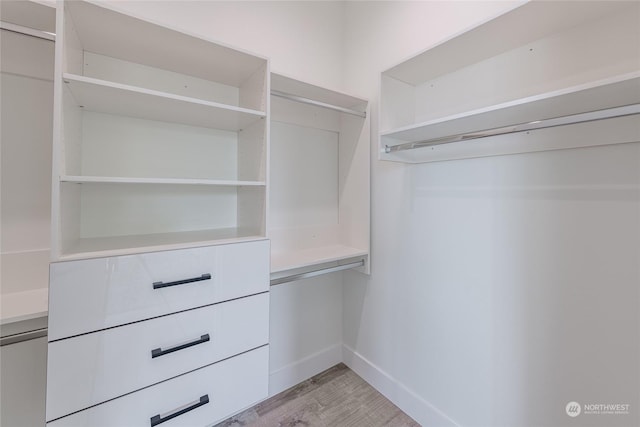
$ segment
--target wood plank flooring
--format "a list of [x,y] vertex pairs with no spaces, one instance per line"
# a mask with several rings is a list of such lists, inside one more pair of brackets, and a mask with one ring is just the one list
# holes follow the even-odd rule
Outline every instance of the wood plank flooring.
[[216,425],[215,427],[238,427],[243,426],[268,427],[421,427],[417,423],[347,367],[341,363],[243,412]]

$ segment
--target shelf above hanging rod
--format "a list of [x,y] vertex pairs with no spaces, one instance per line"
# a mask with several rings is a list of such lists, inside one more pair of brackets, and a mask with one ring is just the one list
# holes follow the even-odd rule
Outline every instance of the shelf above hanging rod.
[[342,107],[331,104],[318,101],[311,99],[298,96],[275,90],[271,90],[271,95],[296,102],[303,103],[337,111],[356,116],[366,118],[366,112],[363,112]]
[[0,29],[34,37],[51,41],[55,41],[56,35],[53,33],[48,32],[31,28],[24,26],[3,21],[0,21]]
[[556,127],[622,117],[640,114],[640,104],[629,105],[599,110],[577,114],[539,120],[507,126],[468,133],[452,135],[424,140],[404,143],[396,145],[385,145],[385,153],[390,153],[427,147],[471,140],[489,137],[523,132]]
[[273,279],[270,281],[270,285],[273,286],[281,284],[317,276],[330,273],[354,268],[361,267],[365,265],[365,260],[359,260],[361,261],[354,262],[347,264],[340,265],[332,267],[323,268],[303,273],[291,275],[279,278]]

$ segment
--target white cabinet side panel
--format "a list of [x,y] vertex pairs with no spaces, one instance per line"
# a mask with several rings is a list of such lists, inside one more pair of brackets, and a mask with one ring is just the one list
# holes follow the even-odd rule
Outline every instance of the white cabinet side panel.
[[46,337],[40,338],[0,347],[0,393],[0,425],[10,427],[43,427],[45,423],[45,397],[47,358],[47,342]]

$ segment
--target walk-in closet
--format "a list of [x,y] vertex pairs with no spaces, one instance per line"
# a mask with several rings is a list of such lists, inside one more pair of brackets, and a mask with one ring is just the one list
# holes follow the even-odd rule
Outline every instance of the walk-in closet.
[[640,424],[640,1],[438,1],[0,0],[0,427],[189,427],[202,426],[417,427],[632,427]]

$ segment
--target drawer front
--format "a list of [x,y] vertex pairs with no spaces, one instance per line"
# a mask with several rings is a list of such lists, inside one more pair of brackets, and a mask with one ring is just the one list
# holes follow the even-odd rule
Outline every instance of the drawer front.
[[[55,340],[222,301],[267,291],[269,286],[269,241],[261,241],[114,257],[55,263],[51,264],[50,275],[49,318],[49,340]],[[165,285],[196,278],[205,279],[171,286]]]
[[[250,406],[267,397],[268,391],[268,345],[170,380],[48,423],[48,427],[111,427],[115,426],[140,427],[153,427],[151,420],[155,417],[156,421],[168,420],[158,425],[164,427],[212,425],[232,414]],[[169,418],[180,412],[179,407],[188,412]]]
[[51,420],[201,367],[268,343],[269,325],[269,293],[261,294],[93,333],[48,343],[47,420]]

